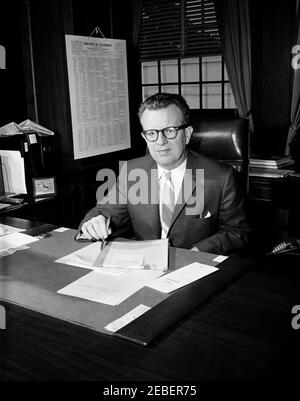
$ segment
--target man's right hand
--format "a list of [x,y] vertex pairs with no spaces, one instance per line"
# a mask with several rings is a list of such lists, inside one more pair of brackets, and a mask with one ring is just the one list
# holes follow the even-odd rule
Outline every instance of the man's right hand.
[[110,235],[112,231],[109,225],[110,223],[110,219],[103,216],[104,215],[100,215],[96,217],[94,217],[86,222],[82,224],[81,230],[84,236],[88,239],[104,240],[105,239]]

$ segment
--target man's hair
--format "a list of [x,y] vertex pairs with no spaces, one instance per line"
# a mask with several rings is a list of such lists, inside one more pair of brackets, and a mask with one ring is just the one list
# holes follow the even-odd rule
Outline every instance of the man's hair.
[[157,110],[164,109],[171,105],[175,105],[182,111],[184,119],[184,123],[189,123],[190,117],[190,110],[185,100],[182,96],[178,94],[168,93],[157,93],[147,98],[140,106],[138,114],[140,120],[145,110]]

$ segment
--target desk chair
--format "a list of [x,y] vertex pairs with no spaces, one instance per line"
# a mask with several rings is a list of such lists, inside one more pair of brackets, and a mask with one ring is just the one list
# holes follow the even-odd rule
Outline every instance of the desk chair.
[[248,175],[249,153],[249,125],[247,119],[239,118],[229,118],[225,117],[219,118],[205,118],[192,114],[191,121],[194,131],[189,144],[189,148],[205,156],[213,158],[219,161],[233,166],[237,172],[237,178],[243,190],[244,190],[246,195],[248,191]]

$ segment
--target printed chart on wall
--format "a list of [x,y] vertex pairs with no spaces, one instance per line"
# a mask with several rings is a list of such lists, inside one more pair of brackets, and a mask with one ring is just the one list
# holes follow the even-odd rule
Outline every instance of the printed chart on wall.
[[71,109],[74,153],[74,160],[130,148],[130,137],[129,114],[127,69],[126,44],[125,40],[109,39],[71,35],[65,35]]

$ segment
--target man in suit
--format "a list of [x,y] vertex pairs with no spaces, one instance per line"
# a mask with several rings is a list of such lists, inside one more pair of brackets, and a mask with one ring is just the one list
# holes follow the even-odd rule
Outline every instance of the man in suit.
[[[176,94],[158,93],[145,100],[140,106],[139,117],[143,129],[142,134],[147,144],[149,155],[128,161],[120,173],[118,183],[112,188],[117,196],[97,197],[97,205],[86,215],[79,228],[84,237],[103,240],[109,236],[132,236],[138,240],[168,238],[172,246],[221,254],[228,254],[246,245],[249,230],[245,217],[241,192],[235,181],[233,169],[216,161],[189,151],[188,146],[193,130],[189,123],[189,108],[182,96]],[[139,178],[138,182],[132,178]]]

